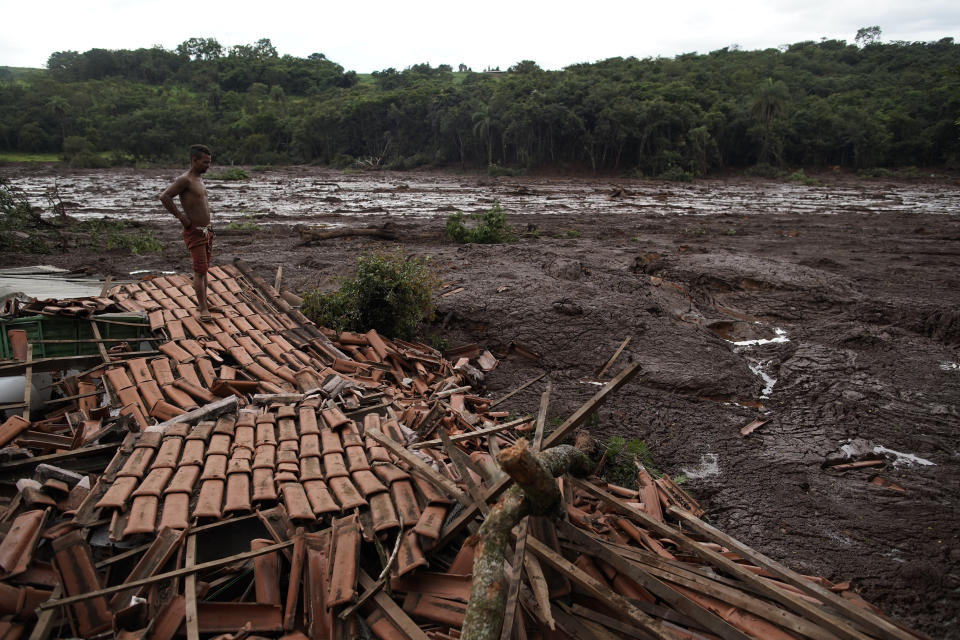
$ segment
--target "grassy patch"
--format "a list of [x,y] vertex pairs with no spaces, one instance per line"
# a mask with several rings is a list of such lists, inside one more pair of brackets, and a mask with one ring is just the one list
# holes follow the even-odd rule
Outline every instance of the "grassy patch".
[[642,439],[630,439],[620,436],[611,436],[606,443],[602,459],[603,470],[602,475],[611,483],[630,488],[637,488],[637,469],[634,461],[639,461],[654,476],[661,475],[654,467],[652,456],[648,447]]
[[4,179],[0,179],[0,250],[13,253],[48,253],[50,249],[46,229],[49,225],[42,219],[39,211],[32,208],[24,192]]
[[358,257],[355,276],[341,279],[339,290],[332,292],[323,292],[317,289],[303,293],[303,312],[318,324],[339,331],[347,329],[364,332],[372,328],[385,336],[403,338],[413,338],[421,321],[432,313],[431,295],[438,281],[426,259],[407,258],[397,253],[380,253]]
[[108,250],[128,250],[135,255],[160,251],[162,246],[158,239],[149,231],[137,230],[128,230],[124,222],[104,219],[98,220],[87,220],[77,225],[77,230],[87,233],[90,247]]
[[506,223],[506,216],[500,205],[499,201],[494,201],[493,207],[483,214],[471,214],[467,217],[477,222],[472,226],[467,226],[464,222],[466,217],[463,213],[458,211],[450,215],[446,222],[446,234],[453,241],[463,243],[477,243],[494,244],[512,241],[514,234]]
[[225,230],[230,231],[259,231],[263,228],[256,221],[255,215],[250,213],[244,213],[240,219],[232,221],[224,227]]
[[60,155],[56,153],[39,153],[17,152],[0,152],[0,163],[29,163],[33,162],[54,163],[60,161]]
[[805,185],[810,186],[816,184],[816,180],[806,175],[803,169],[801,168],[791,174],[789,177],[790,181],[801,183]]

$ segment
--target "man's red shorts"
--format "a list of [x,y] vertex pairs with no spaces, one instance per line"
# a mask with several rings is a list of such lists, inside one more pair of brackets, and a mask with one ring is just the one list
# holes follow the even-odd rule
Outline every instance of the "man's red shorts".
[[192,226],[184,229],[182,233],[184,241],[191,255],[193,266],[194,273],[205,273],[209,270],[212,252],[212,247],[214,234],[212,228],[208,227],[204,228]]

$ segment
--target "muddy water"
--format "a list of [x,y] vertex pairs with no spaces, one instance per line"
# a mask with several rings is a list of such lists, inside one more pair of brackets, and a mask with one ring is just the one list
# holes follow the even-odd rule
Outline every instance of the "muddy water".
[[[810,186],[792,183],[705,180],[689,184],[658,183],[632,180],[616,180],[631,192],[627,197],[610,198],[611,188],[603,181],[565,178],[505,178],[497,181],[474,175],[445,175],[406,173],[341,173],[306,166],[274,171],[252,172],[250,181],[207,180],[210,202],[219,221],[251,216],[293,223],[316,221],[328,217],[361,217],[386,214],[412,218],[444,217],[454,210],[471,212],[487,210],[495,198],[511,213],[557,215],[610,213],[646,216],[773,215],[835,215],[842,212],[960,214],[960,189],[950,185],[864,183],[833,183]],[[25,172],[5,167],[0,173],[26,192],[34,205],[49,209],[46,195],[56,189],[67,204],[69,213],[78,218],[109,216],[153,221],[168,217],[156,197],[178,173],[174,170],[93,170],[54,174],[50,171]]]

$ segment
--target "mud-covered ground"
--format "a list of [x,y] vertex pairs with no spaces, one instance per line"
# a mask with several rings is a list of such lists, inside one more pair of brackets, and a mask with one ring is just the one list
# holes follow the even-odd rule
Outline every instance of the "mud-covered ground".
[[[598,390],[595,375],[626,337],[632,338],[610,374],[632,361],[641,362],[642,373],[604,405],[590,431],[599,440],[615,434],[645,439],[661,471],[686,476],[686,484],[719,528],[804,573],[851,581],[860,593],[908,625],[937,638],[960,637],[957,622],[960,587],[958,412],[960,401],[960,192],[956,179],[906,184],[821,175],[816,186],[745,180],[702,181],[689,185],[617,180],[415,174],[341,174],[307,167],[259,174],[249,183],[215,183],[210,190],[215,217],[245,217],[262,228],[255,231],[220,231],[215,242],[215,263],[241,257],[269,280],[283,264],[283,283],[292,290],[332,285],[361,252],[395,248],[431,259],[441,280],[464,291],[437,298],[436,321],[426,329],[454,346],[476,341],[503,358],[487,381],[490,396],[499,397],[544,371],[553,382],[550,417],[564,418]],[[173,219],[164,217],[154,197],[176,171],[55,173],[6,167],[0,171],[36,198],[56,180],[69,214],[132,216],[155,229],[166,250],[144,256],[77,251],[43,256],[4,255],[1,266],[45,263],[123,278],[138,269],[189,270]],[[443,223],[451,210],[481,211],[499,198],[520,238],[503,245],[455,245],[443,240]],[[352,226],[392,223],[402,242],[357,238],[301,246],[295,223]],[[823,467],[850,443],[885,464],[843,472]],[[516,413],[535,413],[543,380],[502,405]],[[739,430],[758,417],[770,420],[744,438]],[[875,475],[897,484],[903,491],[872,484]],[[628,191],[612,198],[612,181]],[[540,355],[532,361],[511,343]]]

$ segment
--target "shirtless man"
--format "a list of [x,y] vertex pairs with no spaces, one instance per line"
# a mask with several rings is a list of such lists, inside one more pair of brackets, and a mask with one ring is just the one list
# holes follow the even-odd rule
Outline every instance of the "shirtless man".
[[[193,285],[197,298],[199,316],[201,321],[211,321],[212,319],[207,301],[207,272],[209,268],[212,251],[213,233],[208,203],[202,176],[209,168],[211,163],[211,153],[208,147],[201,145],[191,145],[190,150],[190,169],[178,177],[160,196],[163,206],[177,218],[183,227],[183,239],[191,255],[194,274]],[[176,205],[174,196],[179,196],[183,212]]]

